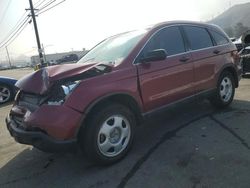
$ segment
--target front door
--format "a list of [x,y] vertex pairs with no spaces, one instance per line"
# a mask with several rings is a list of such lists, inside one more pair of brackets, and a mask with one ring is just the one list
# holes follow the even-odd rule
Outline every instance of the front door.
[[[149,111],[171,103],[194,94],[193,84],[194,78],[194,72],[193,68],[192,57],[190,53],[186,51],[182,34],[178,26],[172,26],[161,29],[154,34],[147,43],[139,55],[136,62],[139,76],[139,79],[145,111]],[[155,61],[144,63],[140,63],[140,58],[145,57],[148,52],[158,49],[163,49],[167,52],[167,56],[165,60]]]

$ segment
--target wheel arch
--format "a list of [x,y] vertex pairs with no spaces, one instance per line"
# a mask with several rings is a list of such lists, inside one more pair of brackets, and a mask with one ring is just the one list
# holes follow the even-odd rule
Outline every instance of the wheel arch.
[[219,74],[218,78],[217,79],[217,80],[220,79],[220,75],[224,72],[226,72],[226,71],[231,73],[234,79],[235,87],[236,89],[239,85],[238,75],[234,67],[229,65],[230,66],[227,66],[223,67]]
[[12,84],[7,82],[1,81],[0,80],[0,85],[2,85],[6,86],[12,90],[14,91],[15,89],[15,85]]
[[77,138],[80,132],[80,131],[84,131],[86,123],[91,115],[95,111],[103,106],[108,105],[111,103],[117,103],[125,106],[131,110],[135,116],[137,126],[138,125],[142,122],[142,120],[143,118],[141,114],[141,108],[140,106],[134,97],[126,93],[117,93],[109,95],[100,98],[91,103],[87,108],[85,112],[85,117],[81,123],[81,124],[77,133]]

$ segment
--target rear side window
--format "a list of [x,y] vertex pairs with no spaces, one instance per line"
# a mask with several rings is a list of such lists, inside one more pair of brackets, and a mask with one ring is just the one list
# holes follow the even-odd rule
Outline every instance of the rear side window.
[[208,31],[211,33],[211,34],[217,45],[221,45],[226,44],[229,42],[227,38],[223,35],[215,31],[211,30]]
[[144,56],[147,52],[152,51],[158,49],[165,49],[167,53],[167,55],[173,55],[185,52],[185,48],[182,36],[180,31],[178,27],[174,26],[172,27],[168,27],[161,30],[152,37],[147,44],[144,49],[143,52]]
[[213,44],[210,36],[206,29],[201,27],[189,26],[185,26],[183,27],[188,39],[190,46],[192,50],[196,50],[213,46]]

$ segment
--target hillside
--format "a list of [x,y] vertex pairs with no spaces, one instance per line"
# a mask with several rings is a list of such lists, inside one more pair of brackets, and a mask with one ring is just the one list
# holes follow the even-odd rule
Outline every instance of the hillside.
[[209,21],[209,23],[213,23],[218,25],[222,27],[223,28],[234,27],[237,23],[241,23],[245,26],[250,27],[250,3],[244,3],[246,4],[242,4],[236,5],[227,10],[220,15],[213,19],[214,20]]

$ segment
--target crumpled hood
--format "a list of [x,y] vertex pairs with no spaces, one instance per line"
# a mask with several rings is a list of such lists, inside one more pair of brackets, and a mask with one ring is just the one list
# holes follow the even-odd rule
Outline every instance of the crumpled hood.
[[89,64],[85,64],[87,65],[81,64],[69,64],[59,65],[48,67],[43,68],[39,70],[25,76],[19,80],[18,81],[15,85],[20,89],[26,92],[38,94],[42,95],[42,94],[46,93],[51,86],[57,81],[58,81],[62,79],[66,79],[86,72],[92,69],[95,69],[100,63],[93,63]]

